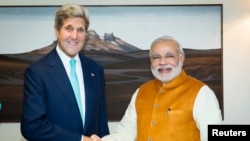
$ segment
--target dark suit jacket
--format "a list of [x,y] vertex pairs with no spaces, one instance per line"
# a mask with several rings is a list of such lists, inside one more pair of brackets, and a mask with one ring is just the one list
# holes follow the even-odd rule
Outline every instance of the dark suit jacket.
[[36,62],[32,64],[25,70],[24,79],[24,93],[23,110],[21,122],[21,133],[27,140],[34,141],[81,141],[81,135],[89,136],[93,134],[98,134],[101,138],[105,135],[109,134],[106,106],[104,71],[102,67],[94,61],[81,54],[79,54],[82,66],[85,88],[86,109],[85,118],[85,126],[83,126],[77,103],[70,82],[63,64],[58,55],[55,48],[51,52]]

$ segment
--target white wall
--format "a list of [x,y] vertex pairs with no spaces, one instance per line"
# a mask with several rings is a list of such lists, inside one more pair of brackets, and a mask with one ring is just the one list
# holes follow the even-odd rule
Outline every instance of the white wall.
[[[173,0],[142,0],[134,2],[134,0],[121,1],[111,0],[101,1],[93,0],[83,1],[83,4],[93,4],[91,5],[108,4],[172,4],[223,4],[223,54],[224,96],[224,124],[250,124],[250,102],[249,104],[250,96],[250,88],[249,83],[250,77],[249,73],[250,71],[250,67],[248,67],[250,63],[250,41],[249,37],[250,33],[250,0]],[[20,132],[20,123],[0,123],[0,139],[6,141],[21,141],[22,139]],[[113,132],[117,124],[116,122],[109,123],[111,128],[111,132]],[[1,4],[4,5],[4,4],[9,5],[10,1],[8,0],[1,0]],[[13,0],[10,3],[15,3],[19,4],[25,1]],[[28,4],[32,3],[31,0],[25,0]],[[5,48],[0,46],[0,50]],[[63,2],[63,1],[57,0]]]

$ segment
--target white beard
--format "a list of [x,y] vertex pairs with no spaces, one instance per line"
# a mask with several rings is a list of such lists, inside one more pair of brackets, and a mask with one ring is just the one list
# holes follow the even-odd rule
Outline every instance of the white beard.
[[[159,66],[157,66],[154,70],[151,66],[151,71],[154,77],[163,83],[164,83],[168,82],[172,80],[181,73],[183,64],[180,60],[179,63],[176,67],[174,67],[169,65]],[[160,74],[158,70],[161,68],[171,68],[172,70],[173,71],[169,74],[161,73]]]

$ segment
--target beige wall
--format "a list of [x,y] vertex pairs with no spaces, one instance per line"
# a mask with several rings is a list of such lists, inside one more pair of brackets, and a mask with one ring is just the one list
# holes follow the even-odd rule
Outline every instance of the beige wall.
[[[117,0],[107,0],[103,1],[97,0],[89,0],[85,1],[79,0],[71,0],[71,2],[78,2],[84,5],[98,5],[105,4],[103,5],[116,4],[132,4],[130,5],[139,4],[206,4],[223,4],[223,53],[224,95],[224,124],[250,124],[250,102],[249,104],[250,96],[250,86],[249,82],[250,78],[249,71],[250,73],[250,67],[248,67],[250,63],[250,41],[249,37],[250,33],[250,0],[153,0],[142,0],[134,2],[134,0],[119,1]],[[20,132],[20,123],[0,123],[0,140],[7,141],[21,141],[22,139]],[[40,2],[31,0],[21,0],[23,1],[15,0],[0,0],[1,5],[22,5],[20,4],[30,5],[34,4],[41,5],[48,4],[57,5],[61,3],[68,2],[65,0],[56,0],[60,3],[54,3],[54,1],[48,0],[40,0]],[[110,122],[111,132],[115,129],[117,123]]]

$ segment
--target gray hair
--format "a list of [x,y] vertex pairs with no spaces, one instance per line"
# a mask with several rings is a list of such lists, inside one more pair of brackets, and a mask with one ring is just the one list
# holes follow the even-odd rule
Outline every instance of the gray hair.
[[164,41],[171,41],[176,43],[179,51],[179,54],[184,54],[184,52],[178,41],[173,38],[174,37],[168,36],[164,35],[166,36],[162,36],[154,40],[151,44],[150,49],[149,56],[151,56],[151,52],[153,47],[158,43]]
[[76,17],[80,17],[80,18],[84,19],[85,23],[85,29],[87,32],[89,25],[89,20],[88,11],[83,7],[77,4],[72,3],[69,3],[65,4],[57,10],[55,17],[55,21],[54,26],[57,30],[60,30],[61,26],[62,28],[63,22],[64,20],[68,18]]

